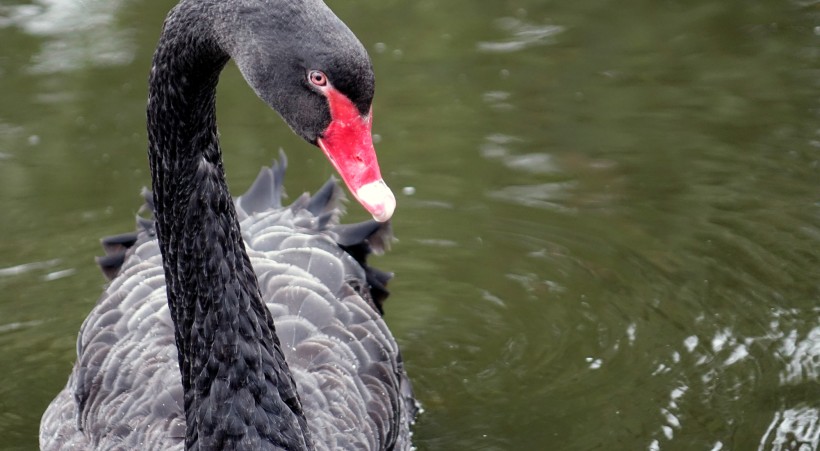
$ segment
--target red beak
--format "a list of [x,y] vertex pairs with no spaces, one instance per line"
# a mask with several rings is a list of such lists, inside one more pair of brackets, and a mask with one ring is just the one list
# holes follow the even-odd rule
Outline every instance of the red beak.
[[339,173],[347,186],[359,203],[372,214],[376,221],[384,222],[390,219],[395,209],[396,201],[392,192],[382,179],[372,140],[372,111],[365,116],[361,115],[355,105],[345,96],[331,87],[326,92],[329,102],[332,120],[322,136],[316,141],[320,147]]

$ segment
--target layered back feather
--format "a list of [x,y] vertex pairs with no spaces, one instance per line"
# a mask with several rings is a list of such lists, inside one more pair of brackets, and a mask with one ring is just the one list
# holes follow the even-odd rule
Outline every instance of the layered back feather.
[[[391,238],[389,225],[370,222],[353,225],[339,225],[341,191],[332,180],[312,196],[302,194],[290,206],[281,206],[285,160],[282,154],[281,162],[263,170],[249,191],[235,201],[245,245],[258,280],[263,299],[273,318],[281,347],[297,387],[315,449],[410,449],[410,425],[417,409],[397,344],[381,316],[382,304],[387,294],[385,284],[391,275],[367,266],[367,254],[384,251]],[[103,239],[106,256],[98,260],[103,272],[113,279],[81,327],[77,344],[77,360],[67,384],[47,410],[41,421],[40,442],[41,449],[184,449],[186,429],[182,387],[173,324],[169,313],[162,260],[152,220],[138,217],[137,232]],[[146,195],[146,210],[151,210],[151,195]]]

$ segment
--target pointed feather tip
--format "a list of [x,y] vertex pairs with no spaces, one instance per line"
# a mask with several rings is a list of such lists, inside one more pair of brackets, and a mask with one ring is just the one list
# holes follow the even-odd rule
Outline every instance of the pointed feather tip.
[[145,218],[141,216],[137,215],[136,217],[137,229],[147,234],[151,237],[155,236],[156,232],[155,231],[155,221],[151,219]]
[[390,250],[391,244],[397,240],[394,235],[392,229],[392,223],[389,221],[385,222],[377,222],[378,226],[374,233],[367,238],[373,253],[380,255]]
[[259,173],[255,180],[247,191],[242,195],[237,198],[237,202],[243,211],[250,215],[270,209],[282,208],[282,199],[286,197],[283,186],[285,174],[287,167],[287,158],[283,150],[279,148],[279,160],[273,160],[270,166],[265,166],[261,168]]
[[155,210],[153,192],[146,187],[144,185],[141,189],[140,194],[143,198],[145,204],[140,208],[147,208],[152,215]]
[[331,176],[327,182],[318,190],[312,195],[309,203],[306,209],[317,216],[330,212],[336,212],[337,216],[344,213],[342,202],[346,200],[344,193],[334,177]]
[[369,267],[370,272],[369,275],[372,276],[373,280],[379,284],[383,287],[386,287],[389,281],[394,277],[394,273],[382,271],[376,268]]
[[360,264],[365,271],[367,286],[368,297],[379,314],[384,315],[383,305],[389,293],[386,287],[389,280],[393,277],[392,273],[379,270],[369,265],[367,261],[369,255],[373,253],[381,254],[389,248],[390,242],[394,240],[390,222],[380,223],[373,220],[369,220],[361,223],[353,224],[337,225],[331,229],[336,238],[337,244]]
[[137,232],[146,232],[150,237],[156,236],[154,214],[154,205],[153,192],[144,186],[141,189],[140,194],[144,202],[138,210],[135,216]]
[[338,225],[332,228],[337,237],[337,243],[343,247],[353,247],[367,244],[366,254],[373,253],[380,255],[390,249],[390,244],[396,240],[393,235],[391,221],[381,223],[374,220],[369,220],[359,223]]
[[125,251],[111,254],[101,257],[96,257],[95,260],[97,264],[100,268],[107,280],[113,280],[118,274],[125,260]]
[[304,193],[294,200],[287,208],[296,214],[301,210],[307,213],[312,219],[310,228],[320,232],[337,226],[341,217],[345,212],[342,202],[346,200],[343,192],[335,182],[335,179],[324,184],[315,194]]
[[104,237],[100,240],[103,249],[107,255],[123,252],[134,245],[137,240],[137,233],[132,232],[122,234]]
[[316,218],[316,228],[319,230],[327,230],[331,226],[338,223],[338,211],[331,211],[322,214]]
[[271,168],[273,172],[275,182],[279,188],[282,188],[284,183],[285,173],[288,165],[288,161],[284,150],[280,147],[279,152],[279,159],[272,162]]

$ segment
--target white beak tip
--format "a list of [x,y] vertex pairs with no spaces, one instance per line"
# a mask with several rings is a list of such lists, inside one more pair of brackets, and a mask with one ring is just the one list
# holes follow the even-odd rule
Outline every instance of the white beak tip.
[[355,196],[364,207],[372,214],[374,219],[379,222],[387,222],[392,216],[396,207],[396,200],[394,195],[390,189],[382,179],[363,185],[356,191]]

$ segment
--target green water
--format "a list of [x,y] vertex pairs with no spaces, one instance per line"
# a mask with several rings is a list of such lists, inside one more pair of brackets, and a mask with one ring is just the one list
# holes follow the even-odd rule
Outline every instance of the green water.
[[[399,196],[394,228],[400,241],[376,265],[397,272],[386,313],[424,408],[414,432],[420,450],[820,450],[820,4],[816,0],[768,1],[466,1],[333,0],[330,4],[370,50],[377,75],[374,130],[384,176]],[[0,449],[35,449],[40,414],[65,383],[74,358],[76,333],[104,284],[93,262],[101,236],[132,230],[141,187],[149,183],[145,151],[144,112],[148,63],[170,1],[78,0],[0,1]],[[333,171],[320,152],[298,140],[249,90],[234,67],[228,67],[219,86],[219,117],[229,181],[234,192],[241,192],[281,146],[291,159],[287,188],[292,195],[318,187]],[[360,207],[349,203],[350,220],[366,218]]]

